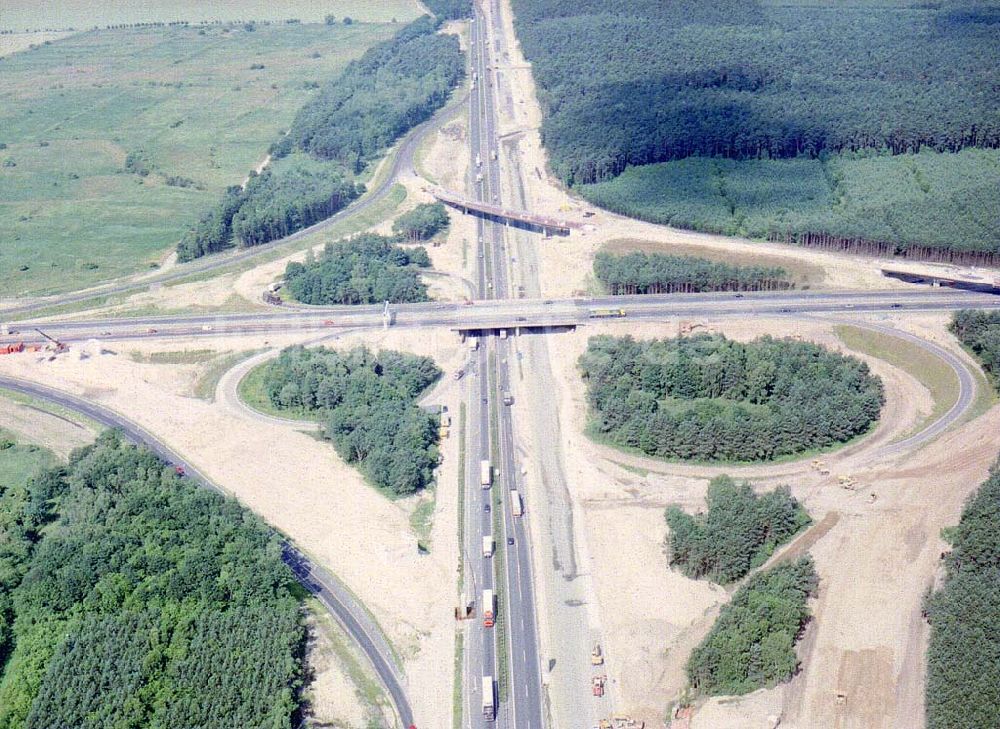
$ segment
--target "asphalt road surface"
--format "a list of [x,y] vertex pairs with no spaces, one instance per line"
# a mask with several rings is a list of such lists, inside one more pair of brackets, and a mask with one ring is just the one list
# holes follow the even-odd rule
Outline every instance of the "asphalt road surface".
[[[626,324],[632,320],[655,321],[677,318],[703,318],[830,314],[908,313],[973,308],[1000,309],[1000,295],[940,289],[916,289],[912,291],[857,292],[813,292],[680,294],[551,300],[506,299],[482,300],[468,304],[436,302],[392,305],[393,327],[446,328],[465,331],[570,327],[602,322]],[[44,343],[45,339],[34,330],[35,325],[62,341],[155,339],[207,336],[265,334],[318,331],[332,327],[362,328],[383,326],[383,306],[318,307],[315,311],[285,310],[247,314],[183,315],[85,320],[24,321],[10,325],[11,334],[0,337],[0,343]],[[610,309],[615,316],[594,316]]]
[[[356,642],[368,658],[390,696],[403,726],[410,727],[413,723],[412,712],[388,645],[378,629],[352,595],[328,572],[310,562],[308,558],[288,541],[282,539],[282,558],[302,585],[313,594]],[[185,476],[198,485],[223,495],[229,495],[194,466],[154,435],[136,423],[109,409],[57,389],[11,377],[0,377],[0,388],[16,392],[50,402],[83,415],[110,428],[118,429],[131,441],[145,445],[166,462],[184,469]]]

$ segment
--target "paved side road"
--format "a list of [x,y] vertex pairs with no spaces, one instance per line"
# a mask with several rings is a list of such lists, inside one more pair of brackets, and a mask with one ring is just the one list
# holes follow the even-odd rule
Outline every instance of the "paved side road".
[[[413,729],[413,714],[403,686],[403,681],[387,643],[364,609],[344,586],[329,572],[311,563],[307,557],[286,539],[282,538],[282,558],[302,585],[316,597],[356,642],[368,658],[391,697],[402,726]],[[223,495],[229,495],[175,451],[142,426],[107,408],[54,388],[10,377],[0,377],[0,388],[13,391],[50,402],[79,413],[106,426],[120,430],[130,441],[145,445],[167,462],[184,468],[186,476],[198,485]]]

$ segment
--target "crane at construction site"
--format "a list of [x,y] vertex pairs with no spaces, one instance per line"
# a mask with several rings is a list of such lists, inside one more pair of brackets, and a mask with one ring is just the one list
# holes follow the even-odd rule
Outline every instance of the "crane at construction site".
[[69,347],[64,343],[47,334],[39,328],[35,328],[35,331],[51,343],[50,346],[53,352],[57,354],[68,351]]

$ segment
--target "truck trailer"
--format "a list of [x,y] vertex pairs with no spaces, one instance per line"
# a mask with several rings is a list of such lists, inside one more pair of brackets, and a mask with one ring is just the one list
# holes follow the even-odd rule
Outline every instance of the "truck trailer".
[[511,490],[511,502],[513,517],[521,517],[523,513],[523,506],[521,496],[518,490]]
[[487,628],[493,628],[495,621],[495,596],[493,590],[486,588],[483,592],[483,625]]
[[494,541],[492,536],[483,536],[483,558],[492,558],[494,551]]
[[481,460],[481,485],[483,489],[489,489],[492,483],[492,470],[490,460]]
[[494,684],[492,676],[484,676],[482,680],[482,686],[483,690],[482,703],[483,718],[487,721],[492,722],[495,718]]

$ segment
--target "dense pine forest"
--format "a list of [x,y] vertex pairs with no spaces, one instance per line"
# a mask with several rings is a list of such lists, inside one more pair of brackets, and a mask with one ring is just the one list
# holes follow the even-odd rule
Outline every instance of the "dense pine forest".
[[304,263],[292,262],[287,265],[284,278],[287,290],[296,301],[313,305],[417,302],[428,300],[426,285],[421,282],[417,268],[431,265],[426,252],[422,247],[401,248],[390,238],[374,234],[363,234],[353,238],[327,244],[317,259],[309,253]]
[[927,653],[926,718],[928,729],[945,729],[991,727],[1000,726],[1000,632],[996,629],[1000,622],[1000,460],[992,468],[989,478],[967,502],[958,525],[945,531],[952,548],[945,558],[946,575],[943,586],[927,598],[925,610],[931,625],[931,635]]
[[806,556],[791,562],[783,562],[754,576],[734,594],[729,603],[724,606],[710,632],[692,653],[687,664],[687,674],[692,688],[704,695],[739,695],[789,679],[797,670],[799,663],[794,646],[810,616],[806,602],[816,591],[818,580],[811,557]]
[[787,541],[812,520],[791,494],[786,486],[758,496],[749,482],[738,483],[727,476],[720,476],[710,482],[707,497],[707,512],[691,515],[674,506],[668,508],[665,515],[669,531],[668,538],[670,565],[679,567],[685,575],[696,579],[704,577],[722,584],[730,583],[743,577],[753,568],[763,564],[776,548]]
[[388,350],[374,353],[361,346],[345,353],[319,348],[292,347],[283,351],[278,359],[267,365],[264,375],[264,391],[275,408],[313,413],[325,420],[327,437],[344,460],[357,466],[373,485],[395,495],[408,495],[431,485],[438,460],[438,418],[416,406],[419,396],[440,377],[441,371],[431,359]]
[[949,328],[967,348],[971,349],[981,363],[985,371],[991,375],[994,384],[1000,391],[1000,312],[991,312],[976,310],[963,310],[955,313]]
[[594,276],[611,295],[672,293],[679,292],[691,293],[717,291],[760,291],[793,289],[793,284],[787,280],[787,271],[778,267],[750,266],[737,266],[691,256],[679,256],[639,252],[617,255],[601,252],[594,257]]
[[270,147],[275,162],[259,176],[252,175],[244,190],[233,186],[216,206],[206,212],[178,244],[178,260],[185,261],[235,246],[252,246],[278,239],[337,213],[365,190],[355,179],[394,142],[441,107],[464,74],[464,60],[457,37],[437,33],[440,21],[424,16],[401,29],[392,39],[372,48],[319,91],[317,96],[299,111],[289,131]]
[[[1000,253],[1000,235],[994,222],[1000,210],[1000,86],[1000,7],[978,2],[796,3],[681,0],[677,2],[582,0],[513,0],[518,36],[533,69],[544,114],[542,132],[554,173],[597,203],[623,213],[683,227],[866,252],[991,261]],[[805,188],[799,184],[802,170],[809,170]],[[976,146],[981,154],[955,154]]]
[[607,335],[592,337],[579,363],[585,381],[592,415],[589,432],[601,440],[662,458],[707,461],[760,461],[843,443],[867,431],[878,418],[884,399],[881,381],[870,373],[865,363],[810,343],[766,337],[748,343],[734,342],[718,334],[645,341]]
[[242,506],[178,479],[173,470],[148,451],[124,443],[111,431],[72,456],[68,465],[43,472],[21,489],[0,491],[4,514],[20,513],[21,519],[0,520],[0,602],[10,629],[0,647],[0,727],[7,729],[47,729],[51,727],[169,727],[186,726],[291,728],[298,708],[305,634],[291,574],[282,562],[280,544],[275,535]]

